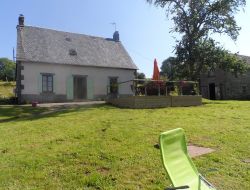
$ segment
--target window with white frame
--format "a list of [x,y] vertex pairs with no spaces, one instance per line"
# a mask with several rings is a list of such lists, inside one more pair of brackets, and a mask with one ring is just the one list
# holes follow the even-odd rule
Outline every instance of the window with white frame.
[[48,93],[52,93],[53,91],[53,74],[42,74],[42,92]]

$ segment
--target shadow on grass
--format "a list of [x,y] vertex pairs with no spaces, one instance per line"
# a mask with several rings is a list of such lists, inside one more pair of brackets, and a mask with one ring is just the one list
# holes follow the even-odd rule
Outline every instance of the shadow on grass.
[[203,99],[202,104],[204,105],[208,104],[207,105],[211,104],[212,105],[219,104],[223,105],[228,104],[228,105],[232,103],[232,102],[239,103],[245,102],[249,102],[250,100],[213,100]]
[[208,101],[202,102],[203,105],[212,104],[229,104],[226,102],[221,101],[223,100],[215,101],[217,100],[213,101]]
[[69,106],[63,106],[48,108],[43,108],[39,107],[35,108],[26,106],[0,106],[0,123],[3,123],[17,121],[21,121],[36,120],[44,118],[52,117],[56,117],[64,114],[77,112],[80,111],[88,111],[97,108],[101,108],[105,110],[108,110],[115,109],[115,107],[105,104],[101,105],[86,105],[67,107]]

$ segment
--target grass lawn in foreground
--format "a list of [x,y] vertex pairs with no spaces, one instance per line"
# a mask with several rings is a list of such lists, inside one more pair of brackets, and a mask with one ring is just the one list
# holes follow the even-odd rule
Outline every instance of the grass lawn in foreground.
[[[63,110],[50,110],[39,108],[8,106],[0,106],[0,189],[105,189],[109,190],[118,189],[129,189],[133,190],[140,189],[163,189],[171,184],[162,165],[159,150],[154,148],[154,144],[158,142],[158,137],[161,132],[180,127],[185,129],[189,143],[216,149],[214,153],[195,158],[194,162],[201,173],[220,190],[250,190],[249,164],[243,161],[249,159],[250,129],[250,101],[205,101],[204,106],[194,107],[134,110],[130,109],[121,109],[106,105],[91,107],[74,108]],[[216,171],[205,173],[206,170],[217,169]]]

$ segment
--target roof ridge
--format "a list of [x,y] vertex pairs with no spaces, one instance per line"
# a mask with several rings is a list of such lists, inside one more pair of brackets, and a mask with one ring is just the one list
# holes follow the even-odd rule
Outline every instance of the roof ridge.
[[55,32],[66,33],[70,34],[83,36],[93,38],[97,38],[105,40],[113,41],[113,40],[112,38],[108,38],[97,36],[90,35],[81,33],[71,32],[59,30],[50,28],[46,28],[35,26],[26,25],[22,27],[26,28],[24,27],[34,28],[46,30],[50,30]]
[[[94,66],[107,67],[129,69],[138,69],[126,50],[122,43],[107,38],[99,37],[76,33],[61,31],[50,29],[32,26],[25,26],[19,31],[18,29],[18,35],[22,34],[18,40],[18,44],[22,39],[24,52],[23,58],[17,54],[17,60],[22,59],[22,62],[26,60],[32,62],[42,62],[66,64],[73,64],[85,66]],[[75,49],[77,51],[77,55],[71,55],[70,52],[71,49]],[[17,47],[17,52],[20,52],[21,47]]]

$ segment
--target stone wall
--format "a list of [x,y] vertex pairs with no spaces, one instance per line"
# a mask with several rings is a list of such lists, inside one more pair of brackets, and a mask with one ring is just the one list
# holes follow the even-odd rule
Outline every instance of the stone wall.
[[213,83],[215,86],[215,99],[250,99],[250,71],[247,72],[241,75],[236,76],[231,73],[223,71],[218,69],[219,70],[217,70],[211,74],[207,73],[202,74],[200,77],[200,86],[202,97],[210,99],[210,93],[209,84]]
[[171,106],[174,107],[179,107],[194,106],[198,106],[202,104],[202,97],[200,96],[171,96]]
[[176,107],[193,106],[197,106],[202,104],[202,97],[200,96],[131,96],[127,97],[124,97],[115,99],[111,99],[107,101],[110,103],[118,107],[127,108],[155,108],[172,107]]
[[134,96],[135,101],[134,102],[134,107],[137,108],[153,108],[170,107],[171,105],[171,96]]

